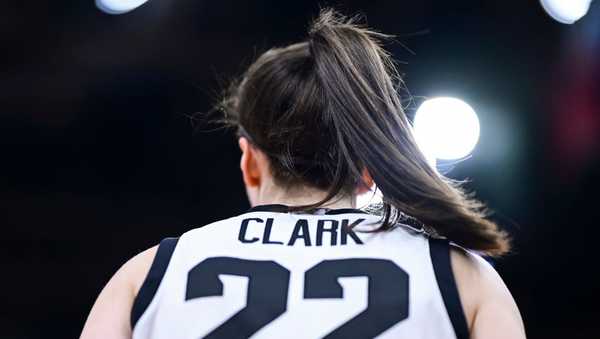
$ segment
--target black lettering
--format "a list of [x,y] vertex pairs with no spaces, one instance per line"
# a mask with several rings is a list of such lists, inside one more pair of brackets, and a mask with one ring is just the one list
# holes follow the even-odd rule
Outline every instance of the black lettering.
[[[322,241],[323,233],[328,231],[331,235],[331,246],[335,246],[337,243],[337,237],[338,221],[336,220],[323,219],[319,219],[317,225],[317,233],[316,246],[320,246],[322,245]],[[329,228],[325,228],[325,222],[329,222],[331,223],[331,227]]]
[[352,223],[350,225],[348,219],[343,219],[342,221],[341,232],[341,245],[346,245],[347,243],[348,236],[349,236],[353,239],[356,244],[364,244],[360,238],[354,233],[353,228],[365,220],[366,219],[358,219]]
[[249,222],[251,221],[255,221],[263,224],[263,220],[259,218],[249,218],[244,220],[243,219],[240,227],[240,231],[238,236],[238,240],[243,243],[253,243],[259,240],[259,238],[255,237],[251,239],[246,239],[246,234]]
[[287,245],[292,247],[298,239],[302,239],[305,246],[312,246],[311,242],[309,230],[308,225],[308,221],[305,219],[299,219],[296,224],[294,228],[293,233]]
[[321,338],[374,338],[399,322],[409,318],[409,277],[408,273],[391,261],[383,259],[359,258],[351,258],[352,259],[325,260],[314,266],[305,273],[304,294],[304,299],[339,299],[344,298],[344,290],[338,279],[345,277],[368,277],[368,300],[366,309],[329,333],[321,336]]
[[[230,317],[223,323],[201,338],[249,338],[255,333],[283,314],[286,310],[290,276],[290,271],[273,261],[257,261],[228,257],[212,257],[206,259],[195,266],[188,272],[187,285],[185,293],[185,301],[192,300],[199,298],[223,296],[224,286],[219,278],[221,274],[244,276],[248,277],[246,306]],[[373,319],[366,319],[367,322]]]
[[283,242],[277,241],[271,241],[270,238],[273,222],[274,218],[268,218],[266,222],[265,228],[264,231],[262,244],[283,244]]

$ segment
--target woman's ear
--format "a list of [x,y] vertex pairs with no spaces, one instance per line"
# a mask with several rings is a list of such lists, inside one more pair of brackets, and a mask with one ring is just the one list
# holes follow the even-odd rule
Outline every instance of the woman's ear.
[[362,194],[367,192],[370,191],[374,184],[374,181],[370,175],[370,174],[366,168],[364,168],[362,173],[361,182],[358,186],[356,190],[356,194]]
[[249,187],[255,187],[260,185],[260,181],[261,177],[260,168],[259,164],[257,162],[257,151],[248,141],[245,137],[240,137],[238,141],[239,146],[242,152],[240,160],[240,168],[242,172],[245,185]]

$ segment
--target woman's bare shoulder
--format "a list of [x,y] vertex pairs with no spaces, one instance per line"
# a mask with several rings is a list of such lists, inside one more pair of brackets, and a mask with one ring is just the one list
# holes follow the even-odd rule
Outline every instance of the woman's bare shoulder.
[[158,246],[154,246],[136,255],[126,262],[112,277],[101,292],[92,308],[85,324],[80,338],[84,339],[107,338],[111,338],[126,339],[131,337],[130,314],[134,300],[145,278],[149,271],[157,251]]
[[460,297],[471,334],[471,338],[491,338],[518,339],[525,338],[524,326],[517,306],[509,290],[496,270],[482,257],[455,246],[451,251],[451,258],[452,268],[456,281]]
[[123,267],[126,271],[130,285],[131,285],[136,296],[140,288],[148,273],[156,255],[158,244],[138,254],[130,259]]

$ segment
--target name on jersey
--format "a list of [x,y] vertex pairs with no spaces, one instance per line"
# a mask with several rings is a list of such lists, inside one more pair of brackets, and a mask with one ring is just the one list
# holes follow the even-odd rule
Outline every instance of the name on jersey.
[[[248,218],[242,220],[239,231],[238,240],[243,244],[257,243],[290,246],[298,245],[311,246],[317,246],[328,245],[332,246],[345,245],[350,243],[362,245],[363,243],[359,237],[351,229],[358,225],[366,219],[358,219],[354,220],[346,219],[337,220],[333,219],[316,219],[318,220],[299,219],[288,236],[279,238],[275,238],[271,234],[274,222],[274,218],[268,218],[264,220],[260,218]],[[310,227],[309,223],[315,224]]]

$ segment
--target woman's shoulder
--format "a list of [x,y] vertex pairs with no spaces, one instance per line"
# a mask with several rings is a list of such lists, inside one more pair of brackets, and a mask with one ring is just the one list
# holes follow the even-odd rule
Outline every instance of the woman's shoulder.
[[450,254],[452,269],[456,282],[465,315],[472,338],[525,338],[525,334],[521,316],[514,300],[503,280],[491,264],[477,254],[452,245]]

